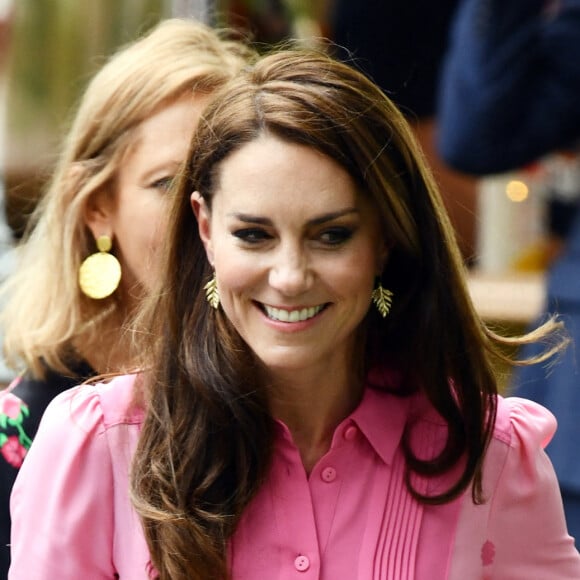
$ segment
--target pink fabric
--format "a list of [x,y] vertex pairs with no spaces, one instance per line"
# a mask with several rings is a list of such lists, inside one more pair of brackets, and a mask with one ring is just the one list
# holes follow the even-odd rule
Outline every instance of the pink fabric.
[[[336,429],[331,448],[307,478],[287,428],[279,423],[272,474],[246,511],[229,548],[234,580],[299,580],[514,579],[549,578],[553,580],[580,579],[580,558],[566,532],[561,504],[552,468],[542,449],[554,431],[555,419],[542,407],[520,399],[501,399],[497,429],[485,465],[485,490],[490,500],[483,506],[473,506],[468,495],[444,506],[426,506],[416,503],[403,485],[403,459],[399,442],[407,421],[416,420],[411,444],[420,455],[428,456],[443,444],[446,430],[420,397],[404,400],[368,388],[360,406]],[[141,527],[128,498],[128,471],[143,415],[130,406],[134,377],[128,376],[100,386],[83,386],[64,393],[51,403],[16,482],[12,498],[12,565],[9,580],[53,580],[103,579],[140,580],[148,577],[149,558]],[[431,481],[415,476],[412,481],[419,492],[445,489],[454,474]]]
[[24,462],[14,487],[11,499],[12,530],[11,543],[12,563],[8,578],[26,580],[60,579],[65,580],[95,580],[120,578],[124,580],[145,580],[149,557],[141,526],[128,498],[128,467],[137,441],[142,414],[129,408],[134,377],[122,377],[98,387],[83,386],[66,391],[54,399],[45,413],[34,442]]
[[[490,499],[485,505],[476,506],[471,502],[465,502],[458,525],[450,578],[456,580],[475,578],[483,580],[540,579],[553,580],[580,579],[580,566],[572,538],[566,532],[562,503],[556,477],[551,464],[543,449],[548,444],[556,429],[556,422],[553,416],[542,406],[524,399],[514,397],[505,400],[500,407],[495,434],[486,460],[484,472],[484,491]],[[479,575],[471,574],[479,564]]]
[[[307,478],[288,429],[281,424],[271,476],[244,515],[231,546],[231,555],[235,580],[263,578],[284,580],[294,578],[329,580],[356,579],[394,580],[412,578],[445,579],[459,502],[432,510],[415,502],[404,485],[403,474],[404,463],[399,444],[412,402],[368,389],[360,407],[336,429],[330,450],[318,463]],[[429,455],[441,426],[424,421],[417,429],[416,446],[423,455]],[[422,492],[428,490],[427,480],[414,478],[415,487]],[[437,545],[439,549],[424,553],[418,547],[422,545]],[[440,527],[440,517],[448,524]]]

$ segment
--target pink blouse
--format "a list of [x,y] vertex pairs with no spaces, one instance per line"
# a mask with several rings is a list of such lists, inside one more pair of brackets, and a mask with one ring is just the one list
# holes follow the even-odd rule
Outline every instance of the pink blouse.
[[[555,431],[555,418],[541,406],[518,398],[500,399],[497,425],[484,467],[485,505],[474,506],[469,493],[443,506],[427,506],[414,501],[403,482],[404,461],[400,444],[404,426],[413,420],[412,448],[426,458],[444,444],[444,424],[420,396],[404,399],[368,388],[359,407],[336,428],[330,449],[307,477],[288,429],[279,422],[271,475],[245,512],[230,544],[229,555],[234,580],[316,580],[483,580],[580,579],[580,557],[566,531],[560,495],[553,470],[543,449]],[[152,569],[142,529],[128,497],[128,470],[144,415],[130,405],[134,376],[125,376],[97,386],[81,386],[63,393],[51,403],[18,477],[12,496],[12,563],[9,580],[105,580],[145,580]],[[454,474],[432,480],[413,475],[413,485],[417,491],[431,493],[446,489]]]

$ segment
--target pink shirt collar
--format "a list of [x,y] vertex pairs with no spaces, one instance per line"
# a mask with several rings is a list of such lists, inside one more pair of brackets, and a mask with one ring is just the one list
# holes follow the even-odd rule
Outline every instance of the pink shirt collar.
[[[403,433],[409,412],[410,397],[398,397],[390,393],[371,388],[366,388],[361,402],[351,415],[343,423],[351,421],[355,423],[380,458],[388,465],[392,464],[395,452],[399,446]],[[337,434],[339,430],[335,432],[334,440],[338,439]],[[389,430],[385,429],[385,425],[390,425]]]
[[[375,452],[387,466],[392,464],[395,453],[400,443],[408,416],[411,401],[410,397],[399,397],[391,393],[372,388],[366,388],[361,401],[355,410],[336,427],[330,449],[336,449],[345,444],[345,433],[354,424],[364,436]],[[280,420],[276,420],[282,441],[289,443],[293,446],[292,436],[287,426]],[[389,429],[385,429],[385,425],[389,425]]]

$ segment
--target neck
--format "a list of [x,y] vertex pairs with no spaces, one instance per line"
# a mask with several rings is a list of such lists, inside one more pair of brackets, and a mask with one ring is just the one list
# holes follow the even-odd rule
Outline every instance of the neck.
[[298,448],[305,468],[308,474],[317,462],[330,448],[334,431],[340,422],[354,410],[361,400],[363,387],[360,380],[351,377],[337,380],[337,375],[327,371],[324,376],[296,379],[294,375],[292,380],[284,380],[279,376],[271,390],[270,405],[273,416],[285,423],[292,435],[294,443]]
[[117,307],[111,313],[92,325],[87,325],[87,331],[81,335],[74,342],[75,350],[91,367],[98,374],[105,374],[125,371],[130,364],[130,337],[125,328],[127,317],[125,312]]

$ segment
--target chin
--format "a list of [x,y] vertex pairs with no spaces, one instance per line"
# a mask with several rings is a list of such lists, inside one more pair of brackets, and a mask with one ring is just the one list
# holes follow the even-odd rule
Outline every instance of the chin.
[[311,355],[311,350],[309,353],[299,352],[275,353],[256,353],[266,370],[273,372],[288,372],[292,371],[297,372],[303,371],[308,368],[317,364]]

